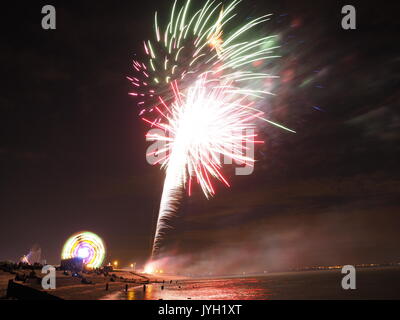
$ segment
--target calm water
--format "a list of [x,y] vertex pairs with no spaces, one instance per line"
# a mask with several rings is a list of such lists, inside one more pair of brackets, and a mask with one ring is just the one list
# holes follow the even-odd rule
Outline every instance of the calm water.
[[225,300],[229,299],[236,300],[295,299],[400,299],[400,267],[358,269],[356,280],[357,290],[342,290],[341,283],[342,275],[340,270],[281,273],[271,274],[260,277],[208,279],[181,281],[177,284],[164,284],[164,290],[161,289],[162,284],[152,284],[147,286],[146,291],[143,291],[143,287],[133,288],[127,293],[119,293],[114,299],[143,300],[184,300],[188,299],[197,300]]

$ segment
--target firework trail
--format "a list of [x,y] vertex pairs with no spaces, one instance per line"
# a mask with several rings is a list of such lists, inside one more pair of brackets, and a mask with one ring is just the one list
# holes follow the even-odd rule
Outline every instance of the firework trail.
[[[191,193],[192,181],[197,181],[207,198],[215,193],[211,178],[219,180],[228,186],[228,182],[221,172],[221,156],[227,157],[238,163],[253,164],[254,160],[246,156],[246,150],[242,143],[254,142],[256,134],[246,134],[247,130],[255,128],[256,120],[260,119],[286,130],[293,131],[263,117],[263,112],[256,107],[256,100],[272,93],[261,89],[262,80],[275,77],[254,68],[254,63],[278,57],[272,54],[277,47],[274,40],[275,36],[267,36],[249,40],[251,31],[257,26],[269,20],[269,14],[249,21],[242,25],[235,22],[233,29],[228,27],[236,16],[235,9],[241,0],[234,0],[224,8],[222,2],[207,1],[202,8],[189,15],[190,0],[179,8],[175,0],[170,19],[165,29],[161,30],[156,11],[154,25],[156,40],[144,42],[144,47],[149,63],[134,61],[133,66],[137,72],[137,77],[128,78],[137,90],[129,94],[139,98],[138,105],[143,107],[139,115],[153,127],[161,128],[167,135],[147,134],[148,140],[165,142],[165,148],[154,153],[167,155],[159,161],[166,172],[152,252],[152,260],[157,254],[162,236],[168,225],[168,220],[175,215],[185,188]],[[152,120],[142,115],[146,113],[152,114]]]
[[162,167],[166,168],[166,174],[154,241],[153,256],[158,249],[160,240],[164,231],[168,226],[167,222],[175,213],[182,195],[183,189],[188,185],[188,192],[190,195],[192,181],[196,180],[207,197],[214,195],[215,191],[210,178],[216,178],[228,186],[229,184],[221,172],[222,158],[229,158],[238,163],[252,165],[254,160],[246,156],[242,146],[248,142],[254,142],[255,134],[246,134],[247,129],[255,128],[254,120],[261,117],[263,113],[255,108],[247,95],[240,92],[238,88],[227,85],[221,86],[219,81],[209,81],[205,73],[184,93],[180,92],[175,81],[172,85],[175,94],[175,101],[169,109],[171,114],[165,115],[165,120],[155,124],[169,135],[147,134],[148,140],[161,141],[166,141],[165,148],[157,152],[162,153],[169,152],[162,162]]

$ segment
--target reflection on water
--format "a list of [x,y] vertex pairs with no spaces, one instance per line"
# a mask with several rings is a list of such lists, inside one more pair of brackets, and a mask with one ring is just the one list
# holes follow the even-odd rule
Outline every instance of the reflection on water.
[[127,296],[127,300],[136,300],[136,290],[130,290],[132,291],[128,291]]
[[156,286],[154,285],[146,285],[143,290],[144,294],[144,300],[154,300],[154,296],[156,296],[153,289]]
[[188,280],[170,283],[158,283],[132,288],[128,293],[124,293],[119,299],[138,300],[185,300],[189,299],[196,300],[255,300],[278,299],[400,299],[400,268],[357,269],[357,290],[343,290],[341,286],[342,275],[340,270],[281,273],[259,277],[249,278],[212,279]]
[[161,299],[166,300],[184,300],[188,299],[199,300],[224,300],[228,299],[237,300],[243,300],[250,299],[254,300],[261,299],[267,299],[270,293],[268,288],[259,288],[260,280],[248,278],[246,279],[222,279],[187,281],[182,281],[177,284],[150,284],[145,287],[135,288],[127,293],[127,300],[157,300]]

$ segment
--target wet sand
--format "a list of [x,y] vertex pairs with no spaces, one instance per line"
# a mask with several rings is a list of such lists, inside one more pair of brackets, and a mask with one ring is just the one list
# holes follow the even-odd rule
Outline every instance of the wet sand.
[[344,290],[341,285],[343,275],[340,269],[332,270],[273,273],[261,276],[253,277],[220,278],[206,279],[194,279],[178,281],[179,283],[165,284],[163,291],[161,283],[147,285],[145,291],[140,287],[133,288],[127,293],[120,292],[111,298],[121,300],[229,300],[342,300],[363,299],[370,300],[391,299],[400,300],[400,267],[380,267],[378,268],[362,268],[357,270],[356,281],[356,290]]

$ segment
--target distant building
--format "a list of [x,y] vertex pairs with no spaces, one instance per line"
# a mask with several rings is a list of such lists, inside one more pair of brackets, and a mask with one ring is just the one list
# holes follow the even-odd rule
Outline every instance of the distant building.
[[82,271],[84,266],[84,262],[82,258],[76,257],[75,258],[65,259],[61,260],[61,262],[60,269],[66,271],[78,272]]
[[113,272],[113,266],[109,265],[108,266],[104,266],[103,269],[104,272]]

